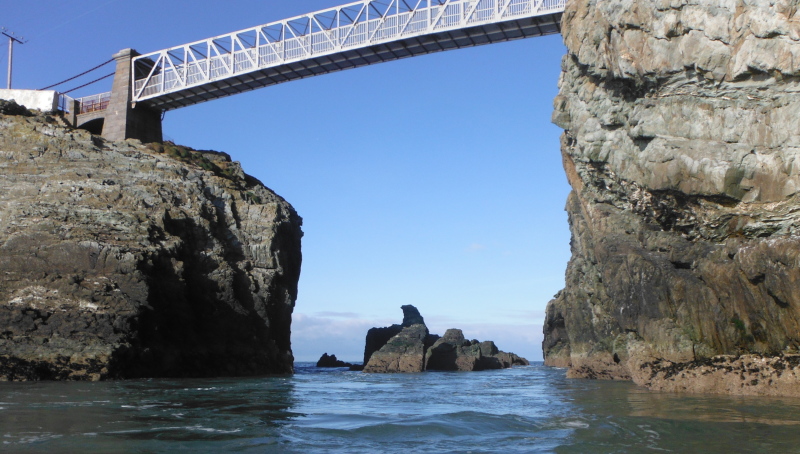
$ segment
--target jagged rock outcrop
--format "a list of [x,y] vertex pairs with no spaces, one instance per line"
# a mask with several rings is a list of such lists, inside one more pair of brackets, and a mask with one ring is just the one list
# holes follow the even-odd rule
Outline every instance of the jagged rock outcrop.
[[[528,361],[514,354],[499,351],[492,341],[480,342],[476,340],[467,341],[460,329],[448,329],[444,337],[430,334],[422,317],[414,306],[406,305],[402,307],[404,314],[403,325],[393,325],[387,328],[372,328],[367,335],[368,352],[372,347],[378,349],[365,358],[364,372],[380,373],[403,372],[421,372],[427,370],[462,371],[475,371],[489,369],[509,368],[513,365],[529,365]],[[376,344],[377,333],[383,335],[390,330],[399,330],[381,346]]]
[[365,364],[363,371],[371,373],[410,372],[424,372],[424,361],[426,349],[431,344],[426,342],[429,337],[428,328],[423,324],[414,324],[403,329],[370,357],[369,362]]
[[369,329],[366,338],[363,365],[367,365],[371,356],[388,342],[392,338],[401,332],[405,328],[417,324],[425,325],[424,319],[413,305],[404,305],[400,307],[402,308],[404,315],[403,321],[400,325],[394,324],[388,327],[377,327]]
[[325,351],[316,364],[316,367],[323,368],[338,368],[343,367],[352,368],[354,365],[350,363],[338,360],[335,354],[329,355]]
[[427,351],[425,357],[425,370],[462,371],[478,371],[483,370],[509,368],[515,365],[530,365],[527,360],[512,353],[501,352],[492,341],[488,341],[466,340],[461,329],[448,329],[443,337],[437,340]]
[[110,143],[86,132],[62,127],[49,116],[0,116],[0,380],[96,379],[141,377],[243,375],[292,372],[290,326],[300,269],[301,219],[290,205],[220,153],[195,151],[170,144],[144,146],[136,141]]
[[[566,287],[548,304],[543,345],[546,365],[570,367],[569,376],[629,379],[659,389],[659,370],[674,370],[677,364],[701,366],[715,355],[754,355],[746,359],[797,353],[800,346],[800,194],[800,15],[797,3],[786,0],[629,0],[601,1],[568,1],[562,30],[568,53],[563,60],[559,94],[555,102],[554,122],[566,129],[561,141],[564,165],[572,190],[567,203],[572,239],[572,256],[566,274]],[[703,391],[762,393],[764,388],[746,386],[740,381],[738,388],[723,385]],[[686,390],[692,390],[690,374],[685,374]]]

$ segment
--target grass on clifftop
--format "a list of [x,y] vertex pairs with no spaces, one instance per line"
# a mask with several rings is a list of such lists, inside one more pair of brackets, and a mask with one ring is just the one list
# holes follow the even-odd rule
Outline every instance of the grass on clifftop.
[[255,190],[247,191],[243,190],[259,186],[266,187],[257,179],[244,173],[238,163],[232,162],[230,157],[227,153],[214,151],[200,151],[168,141],[161,143],[148,143],[145,147],[155,153],[164,154],[183,163],[195,165],[218,176],[229,180],[242,190],[243,197],[249,204],[262,204],[262,198]]
[[[145,146],[152,151],[159,154],[165,154],[172,158],[185,163],[195,165],[205,170],[213,172],[216,175],[237,182],[241,179],[240,175],[232,168],[229,156],[223,153],[219,153],[206,151],[197,151],[185,146],[177,145],[170,141],[161,143],[150,143]],[[209,159],[207,155],[212,153],[217,158],[213,161]]]

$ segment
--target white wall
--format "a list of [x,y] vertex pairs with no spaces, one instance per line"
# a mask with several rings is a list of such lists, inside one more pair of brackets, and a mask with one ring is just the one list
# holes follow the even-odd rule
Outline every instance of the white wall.
[[58,104],[58,93],[54,91],[28,90],[12,89],[0,89],[0,99],[9,100],[13,100],[18,104],[22,105],[29,109],[37,109],[45,112],[57,110]]

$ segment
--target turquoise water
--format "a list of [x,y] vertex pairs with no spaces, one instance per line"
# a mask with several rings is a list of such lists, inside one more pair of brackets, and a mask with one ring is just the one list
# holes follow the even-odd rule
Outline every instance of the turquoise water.
[[685,395],[649,392],[628,383],[565,379],[564,371],[536,365],[505,370],[468,373],[370,374],[316,368],[299,362],[295,376],[235,379],[144,380],[97,383],[0,383],[0,452],[38,452],[125,453],[132,452],[383,453],[636,453],[640,452],[715,453],[800,453],[800,400],[792,399]]

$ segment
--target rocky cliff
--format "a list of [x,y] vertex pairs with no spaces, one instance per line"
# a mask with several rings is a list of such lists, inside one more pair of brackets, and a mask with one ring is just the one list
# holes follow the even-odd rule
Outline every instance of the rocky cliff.
[[[566,273],[566,287],[548,304],[543,347],[548,365],[570,367],[570,376],[630,379],[653,388],[729,392],[799,394],[796,354],[800,345],[800,132],[800,15],[797,1],[781,0],[569,0],[563,20],[563,36],[569,52],[563,60],[559,94],[555,102],[554,122],[564,128],[561,154],[572,190],[567,203],[572,239],[572,257]],[[738,374],[733,386],[702,383],[702,377],[726,372]]]
[[243,375],[292,372],[290,326],[300,269],[301,219],[287,202],[247,175],[226,154],[196,151],[170,144],[144,146],[136,141],[110,143],[83,131],[67,129],[48,116],[0,115],[0,380],[129,378],[134,377]]

